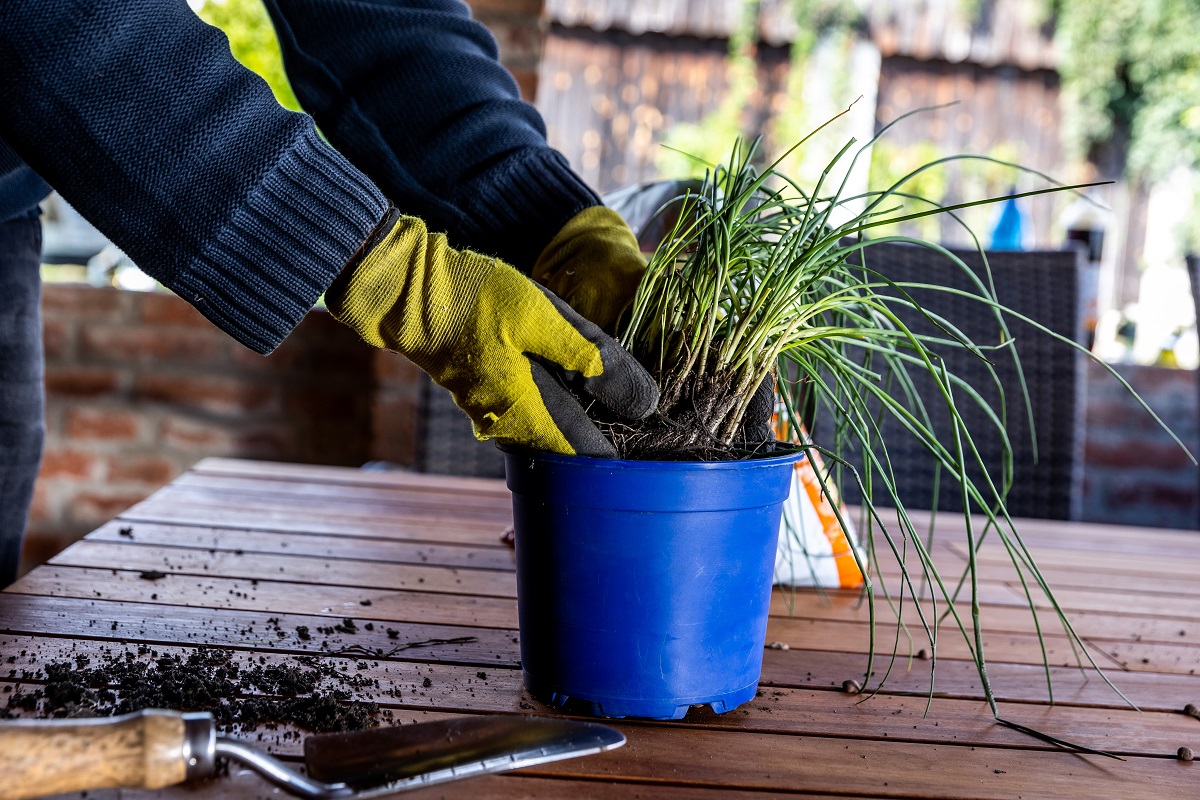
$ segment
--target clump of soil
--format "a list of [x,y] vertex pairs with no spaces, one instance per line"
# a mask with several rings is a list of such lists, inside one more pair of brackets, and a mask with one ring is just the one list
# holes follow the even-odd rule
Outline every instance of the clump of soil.
[[0,718],[12,718],[14,711],[34,712],[47,718],[113,716],[150,708],[211,712],[220,730],[232,732],[289,725],[316,733],[357,730],[378,725],[381,714],[378,704],[352,700],[352,690],[378,688],[378,683],[360,674],[340,673],[328,660],[312,656],[296,656],[287,664],[260,663],[249,667],[234,663],[232,651],[201,647],[187,656],[159,655],[144,647],[138,653],[151,659],[141,660],[131,651],[100,656],[97,664],[87,655],[43,665],[43,674],[26,673],[22,678],[45,681],[37,688],[21,688],[11,694]]

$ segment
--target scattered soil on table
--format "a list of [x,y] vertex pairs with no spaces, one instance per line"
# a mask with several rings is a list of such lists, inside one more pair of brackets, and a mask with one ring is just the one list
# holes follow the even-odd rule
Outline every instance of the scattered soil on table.
[[231,650],[200,648],[184,658],[172,655],[158,655],[143,646],[139,654],[152,656],[148,661],[137,658],[132,651],[101,656],[99,662],[84,654],[73,660],[45,663],[42,675],[27,674],[21,677],[46,681],[38,687],[22,687],[11,695],[0,717],[14,717],[13,711],[34,712],[43,717],[79,717],[114,716],[148,708],[211,712],[220,730],[230,732],[288,725],[315,732],[357,730],[378,725],[382,715],[377,704],[351,700],[352,690],[375,688],[376,682],[356,673],[341,673],[326,659],[314,656],[295,656],[289,664],[261,663],[252,667],[235,663]]

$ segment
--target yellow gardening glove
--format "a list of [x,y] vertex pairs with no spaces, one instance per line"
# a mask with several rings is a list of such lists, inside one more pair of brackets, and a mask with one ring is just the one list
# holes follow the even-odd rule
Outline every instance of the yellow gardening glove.
[[618,318],[631,301],[646,267],[646,260],[640,252],[636,238],[623,218],[614,211],[603,206],[592,206],[572,217],[544,249],[532,268],[531,277],[560,297],[579,313],[606,331],[613,332]]
[[502,262],[470,252],[450,249],[443,234],[430,235],[420,219],[396,215],[394,225],[326,295],[331,312],[369,343],[407,356],[454,396],[455,401],[473,421],[476,437],[566,454],[616,457],[615,451],[564,384],[627,419],[639,419],[654,411],[659,396],[653,379],[627,351],[560,300]]

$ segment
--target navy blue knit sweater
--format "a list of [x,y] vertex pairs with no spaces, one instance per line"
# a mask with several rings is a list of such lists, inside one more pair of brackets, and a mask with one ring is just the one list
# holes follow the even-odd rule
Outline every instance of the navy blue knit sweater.
[[402,211],[422,217],[458,245],[495,254],[525,270],[570,215],[599,201],[546,143],[543,124],[497,61],[495,43],[458,0],[267,0],[296,94],[338,152],[316,135],[311,117],[280,109],[264,82],[232,60],[224,34],[200,21],[182,0],[7,0],[0,4],[0,220],[26,209],[52,186],[143,268],[244,344],[269,353],[295,326],[381,219],[389,197]]

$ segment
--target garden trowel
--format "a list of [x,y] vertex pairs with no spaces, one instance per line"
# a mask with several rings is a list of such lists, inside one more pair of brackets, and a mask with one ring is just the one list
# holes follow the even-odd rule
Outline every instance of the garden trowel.
[[605,751],[621,746],[626,739],[619,731],[599,724],[558,719],[495,715],[459,717],[425,723],[310,736],[304,741],[305,775],[257,749],[218,735],[212,714],[146,710],[117,718],[0,721],[0,800],[23,800],[55,794],[107,788],[154,789],[215,775],[219,758],[234,759],[293,795],[314,800],[364,799],[463,778],[514,769]]

